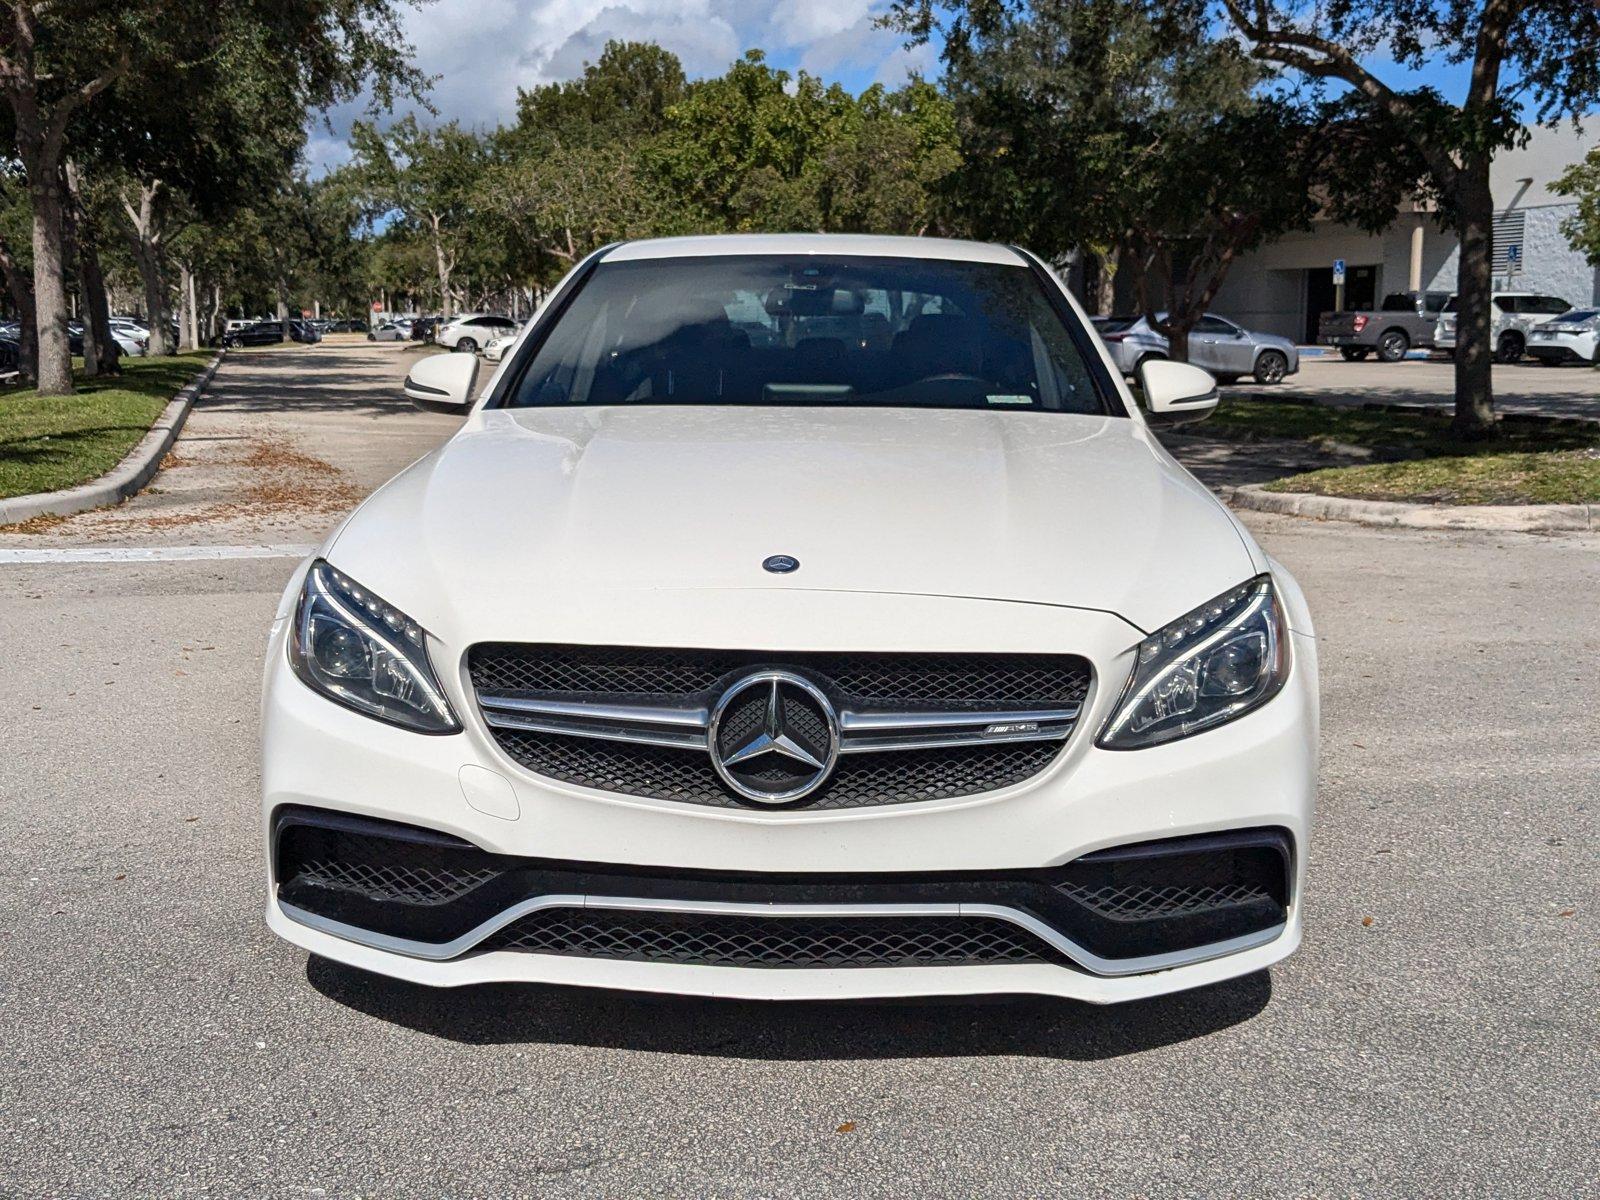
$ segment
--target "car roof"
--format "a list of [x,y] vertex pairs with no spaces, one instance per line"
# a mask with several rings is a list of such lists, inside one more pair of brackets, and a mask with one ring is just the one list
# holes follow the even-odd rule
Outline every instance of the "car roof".
[[813,255],[921,258],[1017,265],[1027,262],[1016,249],[1001,245],[952,239],[841,234],[736,234],[650,239],[621,243],[605,254],[605,261],[612,262],[734,255]]

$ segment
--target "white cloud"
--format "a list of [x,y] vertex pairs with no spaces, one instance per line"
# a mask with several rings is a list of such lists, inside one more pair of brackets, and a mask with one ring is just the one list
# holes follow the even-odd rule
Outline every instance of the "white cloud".
[[[655,41],[678,55],[691,77],[719,73],[747,48],[760,47],[779,65],[796,65],[831,79],[843,71],[863,83],[878,79],[894,85],[903,81],[905,65],[923,60],[903,50],[899,34],[875,28],[874,18],[888,7],[885,0],[561,0],[439,0],[405,13],[403,26],[419,69],[435,79],[429,98],[440,120],[458,120],[470,128],[488,129],[514,118],[517,89],[578,76],[584,64],[597,58],[608,40]],[[342,137],[363,106],[351,103],[328,114],[336,136],[314,127],[308,153],[314,169],[327,169],[345,158]]]

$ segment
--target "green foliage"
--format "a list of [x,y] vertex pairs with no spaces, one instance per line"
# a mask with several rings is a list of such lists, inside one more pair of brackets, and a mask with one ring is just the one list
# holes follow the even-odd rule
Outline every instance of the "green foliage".
[[1584,254],[1591,265],[1600,266],[1600,147],[1591,150],[1583,160],[1568,167],[1551,188],[1558,194],[1574,198],[1577,202],[1577,212],[1562,223],[1561,230],[1575,249]]
[[958,164],[953,110],[935,88],[918,81],[894,92],[875,85],[856,98],[837,84],[829,85],[802,71],[796,79],[767,65],[759,51],[751,51],[722,76],[692,85],[687,100],[668,111],[668,130],[659,150],[659,164],[673,191],[700,212],[709,228],[729,230],[803,230],[892,233],[922,233],[939,223],[939,186]]

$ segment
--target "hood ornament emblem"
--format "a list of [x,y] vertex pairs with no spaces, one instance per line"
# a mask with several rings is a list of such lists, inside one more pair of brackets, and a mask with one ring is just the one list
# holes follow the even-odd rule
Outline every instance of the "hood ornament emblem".
[[770,556],[763,560],[762,566],[767,572],[783,574],[790,573],[798,569],[800,564],[798,559],[789,555],[780,554]]
[[735,681],[721,696],[711,716],[708,739],[712,763],[720,778],[738,797],[761,804],[781,804],[807,797],[828,782],[839,753],[840,733],[837,713],[823,692],[803,676],[779,669],[751,673]]

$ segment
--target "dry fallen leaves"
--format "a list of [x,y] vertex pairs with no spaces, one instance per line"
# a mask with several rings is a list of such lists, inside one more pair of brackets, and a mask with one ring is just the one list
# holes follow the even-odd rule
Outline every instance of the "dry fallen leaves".
[[836,1132],[843,1134],[853,1132],[856,1128],[856,1123],[853,1121],[847,1121],[836,1127]]
[[1371,927],[1374,923],[1375,919],[1371,916],[1367,916],[1362,919],[1362,927]]

